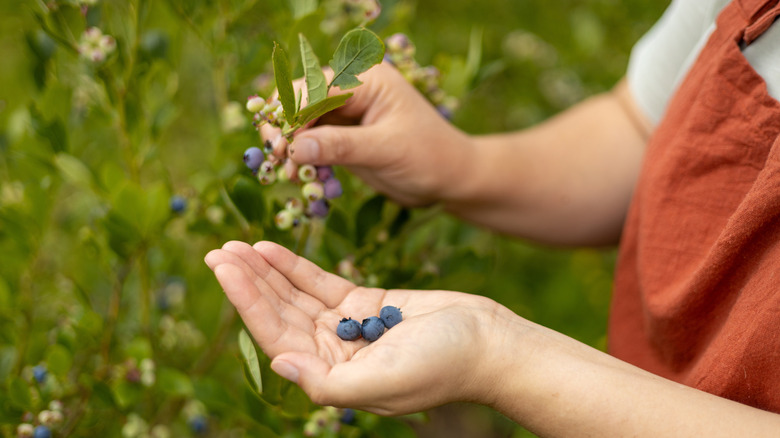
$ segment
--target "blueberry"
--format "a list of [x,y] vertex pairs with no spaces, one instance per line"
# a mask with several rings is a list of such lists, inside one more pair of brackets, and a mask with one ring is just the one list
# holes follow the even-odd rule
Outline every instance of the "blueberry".
[[192,431],[196,434],[202,434],[206,432],[208,427],[208,423],[206,418],[201,415],[196,415],[189,420],[189,425]]
[[331,199],[339,197],[343,194],[343,189],[341,184],[339,180],[335,177],[331,177],[323,183],[323,189],[324,195],[326,199]]
[[343,340],[349,341],[358,339],[361,335],[361,325],[356,321],[350,318],[343,318],[339,323],[336,330],[337,335]]
[[381,337],[384,332],[385,328],[384,324],[380,318],[375,316],[371,316],[371,317],[364,319],[362,323],[362,334],[363,338],[370,342],[375,341]]
[[33,438],[51,438],[52,434],[51,435],[51,431],[47,426],[41,425],[38,426],[34,428]]
[[340,421],[345,424],[352,424],[355,422],[356,412],[354,409],[348,408],[344,408],[346,409],[343,409],[341,414]]
[[48,374],[48,372],[45,366],[41,365],[36,365],[32,370],[34,379],[39,383],[43,383],[45,380]]
[[243,159],[248,168],[254,171],[258,169],[263,162],[265,157],[263,152],[260,148],[256,147],[249,147],[244,153]]
[[179,196],[173,196],[170,200],[170,207],[173,212],[178,213],[182,213],[186,208],[186,201],[183,197]]
[[402,314],[399,308],[392,306],[384,306],[380,311],[380,318],[386,327],[389,329],[402,321]]

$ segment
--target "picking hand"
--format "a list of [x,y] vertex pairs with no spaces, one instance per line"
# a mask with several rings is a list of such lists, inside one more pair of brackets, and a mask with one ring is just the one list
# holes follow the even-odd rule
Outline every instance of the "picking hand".
[[277,142],[274,147],[277,154],[287,150],[292,161],[298,164],[331,165],[343,165],[370,185],[400,203],[410,206],[419,206],[436,202],[445,197],[449,186],[461,176],[473,154],[471,138],[446,121],[424,97],[391,65],[383,62],[359,76],[363,84],[351,90],[354,94],[344,106],[321,117],[315,126],[298,131],[289,148],[277,129],[266,125],[261,130],[264,138]]
[[[324,271],[312,263],[271,242],[259,242],[253,246],[239,242],[227,242],[222,249],[211,251],[206,257],[206,263],[214,272],[229,299],[236,308],[261,349],[272,358],[271,367],[280,375],[298,384],[316,404],[357,408],[385,415],[394,415],[418,411],[452,401],[486,402],[484,391],[496,377],[491,375],[491,340],[501,339],[500,328],[507,325],[500,320],[517,318],[511,311],[486,298],[453,292],[372,289],[360,287],[342,278]],[[392,305],[402,309],[404,320],[371,344],[364,340],[344,341],[337,337],[336,328],[341,318],[348,317],[358,320],[379,314],[380,307]]]

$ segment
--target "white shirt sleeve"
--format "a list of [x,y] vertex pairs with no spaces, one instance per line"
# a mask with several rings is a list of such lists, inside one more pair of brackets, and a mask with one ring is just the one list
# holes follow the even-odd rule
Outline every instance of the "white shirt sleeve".
[[627,73],[628,83],[639,107],[655,125],[660,121],[672,95],[693,63],[715,27],[715,19],[722,8],[727,4],[729,0],[673,0],[661,18],[640,40],[632,50]]

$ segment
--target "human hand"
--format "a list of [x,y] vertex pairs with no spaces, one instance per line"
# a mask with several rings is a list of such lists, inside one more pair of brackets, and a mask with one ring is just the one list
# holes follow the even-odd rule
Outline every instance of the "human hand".
[[[210,252],[205,259],[260,347],[272,360],[271,367],[280,375],[298,384],[316,404],[360,409],[385,415],[396,415],[419,411],[452,401],[471,401],[489,404],[490,391],[500,379],[493,360],[507,331],[507,322],[518,319],[512,312],[487,298],[454,292],[434,291],[387,290],[360,287],[342,278],[324,271],[312,263],[271,242],[259,242],[253,246],[240,242],[228,242],[221,249]],[[358,320],[379,314],[380,307],[391,305],[401,308],[405,320],[389,330],[378,340],[369,344],[366,340],[344,341],[337,337],[336,328],[341,318],[348,317]]]
[[351,91],[355,93],[345,105],[321,117],[314,127],[298,130],[290,147],[277,129],[267,125],[260,128],[263,137],[274,142],[275,153],[281,158],[287,153],[294,164],[343,165],[374,188],[402,204],[410,206],[420,206],[447,199],[455,184],[465,174],[474,153],[471,138],[446,121],[426,99],[393,67],[387,63],[381,63],[359,76],[363,84]]

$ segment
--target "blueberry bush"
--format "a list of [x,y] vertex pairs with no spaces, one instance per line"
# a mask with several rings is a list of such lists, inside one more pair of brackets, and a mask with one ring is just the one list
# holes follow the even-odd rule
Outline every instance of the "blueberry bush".
[[443,215],[437,207],[409,210],[386,200],[340,168],[306,169],[298,180],[280,177],[280,162],[261,167],[268,157],[255,125],[276,122],[288,134],[343,101],[326,101],[318,109],[301,107],[298,95],[280,92],[278,104],[272,96],[280,81],[306,76],[316,88],[360,86],[352,74],[326,85],[315,73],[321,64],[337,62],[341,42],[352,32],[376,36],[374,55],[380,51],[451,121],[471,134],[527,127],[614,83],[624,72],[630,47],[661,13],[668,1],[560,0],[457,2],[439,0],[224,0],[2,0],[0,12],[0,253],[0,437],[120,436],[125,437],[247,436],[260,437],[339,436],[352,437],[453,436],[529,436],[526,431],[483,407],[455,405],[401,418],[385,418],[358,411],[314,406],[299,388],[273,374],[268,360],[243,331],[241,324],[201,257],[228,240],[274,240],[356,283],[388,287],[452,289],[491,296],[523,316],[603,348],[613,257],[612,250],[552,249],[509,240]]

